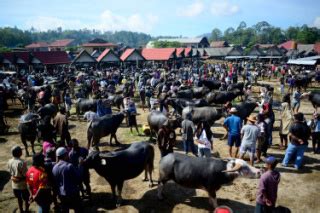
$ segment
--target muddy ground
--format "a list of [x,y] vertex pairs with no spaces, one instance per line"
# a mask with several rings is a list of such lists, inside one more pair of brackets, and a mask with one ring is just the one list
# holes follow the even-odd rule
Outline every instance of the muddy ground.
[[[122,195],[124,200],[121,207],[116,208],[111,199],[111,190],[109,184],[93,170],[91,170],[92,202],[84,202],[85,212],[199,212],[206,212],[211,211],[208,201],[206,192],[199,190],[187,189],[179,186],[173,182],[169,182],[164,189],[165,201],[158,201],[156,194],[156,186],[149,188],[147,182],[142,182],[143,174],[136,178],[125,182]],[[320,212],[319,198],[320,186],[320,155],[316,155],[311,152],[311,141],[309,147],[305,155],[305,165],[301,171],[297,171],[292,168],[284,168],[278,165],[278,169],[281,173],[277,205],[282,205],[297,213],[303,212],[314,213]],[[0,212],[13,212],[17,210],[17,204],[12,193],[11,184],[9,180],[10,176],[7,170],[6,164],[11,155],[10,150],[13,145],[18,144],[22,146],[17,129],[18,121],[21,111],[21,105],[10,105],[10,109],[6,113],[8,123],[11,126],[9,135],[0,137]],[[252,213],[254,210],[258,180],[238,178],[232,185],[223,187],[217,192],[218,202],[219,205],[226,205],[230,207],[237,213]],[[224,133],[222,126],[223,119],[220,119],[213,128],[215,134],[214,145],[214,155],[219,156],[223,158],[228,156],[226,140],[218,140]],[[84,147],[86,144],[86,134],[87,124],[74,119],[70,121],[70,130],[72,137],[77,138]],[[135,132],[131,134],[129,128],[122,125],[117,134],[118,138],[121,143],[129,144],[135,141],[141,141],[148,139],[144,136],[138,136]],[[279,114],[276,110],[276,121],[273,136],[273,145],[268,152],[281,160],[284,155],[284,151],[279,150],[279,138],[278,134],[279,120]],[[313,109],[308,101],[303,101],[301,111],[305,113],[308,119],[312,115]],[[158,179],[158,167],[160,156],[159,149],[155,145],[155,159],[154,180]],[[139,108],[140,115],[137,118],[139,124],[145,124],[148,112],[144,112]],[[114,148],[107,145],[110,137],[104,137],[101,142],[101,150],[109,150]],[[182,145],[179,134],[177,145],[175,151],[182,152]],[[31,210],[36,212],[36,205],[32,203]],[[31,157],[26,158],[22,157],[28,161],[28,165],[31,165]],[[38,143],[36,149],[40,151],[40,146]]]

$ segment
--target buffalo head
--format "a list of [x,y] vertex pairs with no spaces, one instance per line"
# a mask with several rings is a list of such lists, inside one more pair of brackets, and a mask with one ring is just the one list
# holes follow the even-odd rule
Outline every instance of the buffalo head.
[[260,169],[254,168],[256,167],[251,166],[245,161],[241,159],[230,159],[227,164],[227,167],[225,171],[222,172],[231,173],[236,173],[240,176],[248,178],[260,178],[261,174],[261,173]]

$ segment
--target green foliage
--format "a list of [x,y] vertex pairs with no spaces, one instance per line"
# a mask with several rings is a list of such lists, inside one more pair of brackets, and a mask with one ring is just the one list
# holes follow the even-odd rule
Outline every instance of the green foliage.
[[222,34],[221,30],[217,29],[219,28],[214,28],[212,31],[210,40],[213,41],[217,41],[221,40],[222,36]]
[[144,45],[152,39],[150,35],[142,33],[132,32],[126,31],[108,32],[101,32],[97,30],[90,30],[86,29],[76,30],[62,30],[61,27],[55,30],[41,31],[37,31],[33,28],[29,29],[31,30],[24,31],[16,28],[7,27],[3,28],[0,28],[0,44],[7,47],[11,47],[24,46],[29,44],[33,42],[43,41],[50,42],[54,41],[58,39],[75,39],[77,43],[81,44],[87,42],[96,38],[100,38],[105,40],[109,42],[118,43],[122,43],[129,46],[134,47],[139,47]]
[[153,41],[153,46],[156,48],[174,48],[181,47],[181,43],[179,42],[162,41]]
[[0,45],[0,53],[5,52],[10,52],[11,50],[11,49]]
[[304,25],[300,27],[290,27],[286,30],[282,30],[281,28],[272,26],[268,22],[264,21],[259,22],[251,27],[248,27],[246,23],[242,21],[236,29],[231,27],[226,29],[222,35],[218,36],[220,30],[216,28],[212,30],[212,35],[211,39],[214,40],[219,37],[221,37],[216,40],[224,40],[231,44],[239,45],[242,46],[251,47],[257,43],[264,44],[279,44],[285,41],[290,40],[294,40],[306,44],[311,44],[320,41],[320,29],[315,28]]

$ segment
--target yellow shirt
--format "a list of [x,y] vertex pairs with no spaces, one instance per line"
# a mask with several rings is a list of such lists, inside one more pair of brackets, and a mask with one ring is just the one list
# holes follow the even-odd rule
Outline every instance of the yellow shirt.
[[25,176],[27,171],[27,164],[24,160],[17,158],[13,158],[9,160],[7,166],[8,164],[8,169],[11,175],[21,180],[17,181],[13,181],[12,179],[12,188],[15,189],[27,189],[26,180]]

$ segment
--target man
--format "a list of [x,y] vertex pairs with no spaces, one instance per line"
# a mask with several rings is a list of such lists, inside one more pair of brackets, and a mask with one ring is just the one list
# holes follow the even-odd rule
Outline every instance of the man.
[[[242,120],[234,113],[237,113],[237,109],[234,107],[232,107],[229,112],[232,113],[230,114],[232,115],[225,119],[224,123],[224,127],[226,130],[228,135],[228,139],[229,153],[230,157],[237,157],[239,149],[241,142],[240,133],[242,124]],[[232,155],[232,148],[234,145],[236,149],[235,151],[235,155]]]
[[301,95],[301,88],[299,87],[297,87],[297,90],[293,93],[292,98],[292,109],[294,114],[295,114],[299,112],[301,97],[302,93]]
[[71,139],[71,137],[68,128],[68,120],[66,115],[65,114],[66,112],[64,106],[60,107],[60,108],[58,113],[53,120],[53,124],[55,128],[58,135],[60,135],[60,139],[62,144],[66,144],[65,143],[70,141]]
[[276,202],[277,198],[278,185],[280,181],[280,174],[279,172],[275,170],[275,168],[277,164],[277,161],[272,155],[264,160],[266,172],[262,175],[259,181],[258,191],[257,193],[256,204],[255,213],[272,213],[275,207]]
[[301,168],[305,150],[307,149],[308,145],[308,140],[311,134],[311,130],[310,129],[304,121],[304,117],[303,113],[298,113],[294,115],[294,122],[291,126],[289,130],[289,134],[290,142],[286,151],[282,164],[285,167],[287,167],[289,162],[292,157],[296,154],[294,167],[297,169]]
[[49,185],[49,179],[44,167],[44,156],[40,153],[36,153],[33,157],[32,167],[30,167],[26,174],[26,178],[29,191],[30,195],[31,194],[30,198],[30,202],[31,202],[35,201],[38,205],[38,212],[40,212],[49,213],[50,207],[50,205],[52,201],[51,189]]
[[194,124],[191,120],[191,113],[187,114],[186,118],[182,121],[181,125],[182,129],[182,138],[184,145],[184,150],[187,156],[188,153],[190,149],[194,155],[197,156],[197,154],[193,139],[194,131],[195,133],[195,128]]
[[[88,156],[88,151],[86,148],[82,147],[79,146],[79,143],[77,139],[72,139],[70,142],[70,144],[72,148],[70,152],[69,153],[69,160],[72,165],[79,170],[81,178],[81,181],[80,188],[83,198],[85,193],[90,197],[91,196],[90,177],[89,169],[82,166],[82,163],[84,159]],[[82,185],[82,182],[86,187],[84,191],[84,189]]]
[[55,183],[55,185],[58,189],[58,195],[61,202],[61,212],[69,212],[69,209],[74,209],[75,212],[82,212],[81,205],[81,200],[79,194],[79,187],[80,179],[79,174],[76,168],[72,164],[67,162],[68,154],[66,148],[61,147],[56,150],[56,155],[58,162],[54,166],[52,171]]
[[21,159],[22,154],[22,150],[20,146],[14,146],[11,150],[13,158],[8,161],[8,169],[11,175],[12,187],[14,195],[17,198],[18,202],[19,210],[20,212],[24,212],[23,207],[23,202],[25,202],[25,212],[28,212],[29,208],[29,202],[28,204],[29,194],[26,183],[25,178],[25,177],[27,170],[27,162]]
[[169,128],[169,124],[168,119],[159,130],[158,132],[158,136],[157,140],[161,155],[161,158],[165,156],[170,153],[173,153],[173,147],[175,143],[175,138],[176,138],[174,130],[172,130]]
[[250,154],[250,163],[253,167],[255,153],[256,149],[256,143],[258,139],[260,136],[260,131],[259,127],[255,125],[256,121],[256,117],[254,116],[250,116],[247,118],[248,124],[244,125],[241,130],[241,136],[242,140],[241,144],[240,153],[241,153],[240,158],[243,159],[246,152],[248,151]]

